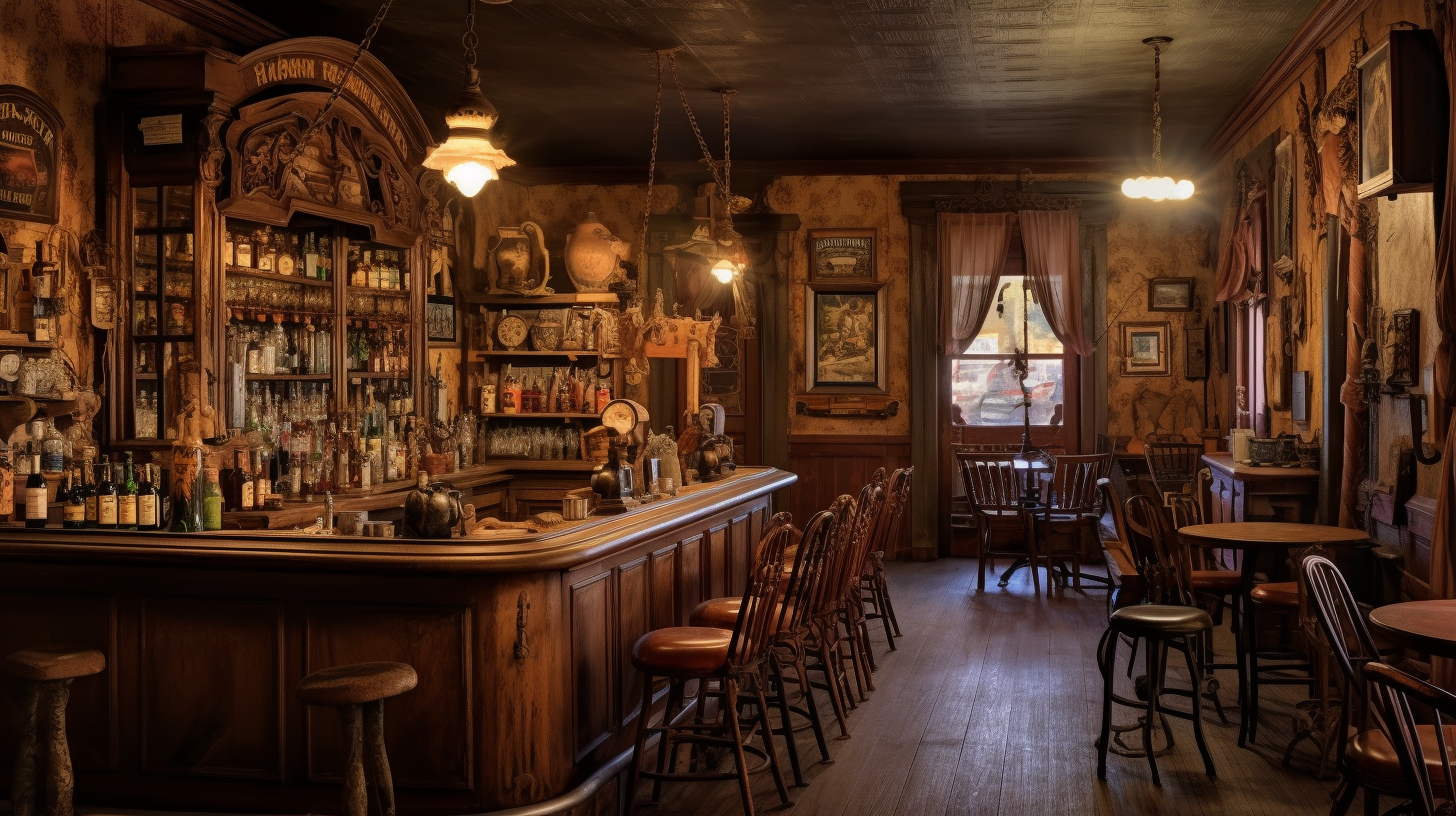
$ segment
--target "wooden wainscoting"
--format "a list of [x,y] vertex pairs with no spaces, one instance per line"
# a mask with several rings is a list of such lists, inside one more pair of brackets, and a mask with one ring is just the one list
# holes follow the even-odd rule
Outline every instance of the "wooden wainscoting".
[[[888,474],[896,468],[910,465],[910,438],[903,435],[790,435],[789,440],[789,470],[799,476],[799,480],[790,490],[789,509],[793,512],[796,523],[802,525],[815,513],[827,508],[839,494],[856,495],[877,469],[883,467]],[[909,521],[902,523],[899,540],[892,542],[887,557],[908,559],[910,555]],[[911,506],[906,509],[907,517],[914,512],[914,497],[912,493]]]

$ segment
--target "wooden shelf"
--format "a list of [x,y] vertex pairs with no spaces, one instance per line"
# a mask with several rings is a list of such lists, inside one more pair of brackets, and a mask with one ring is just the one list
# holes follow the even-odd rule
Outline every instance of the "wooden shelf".
[[402,298],[408,298],[412,292],[405,290],[399,290],[365,287],[358,287],[350,285],[345,288],[350,293],[391,297]]
[[616,293],[606,293],[566,293],[532,297],[511,295],[488,295],[468,294],[461,297],[465,302],[473,304],[527,308],[574,305],[612,304],[619,302]]
[[245,374],[245,381],[267,381],[271,380],[282,381],[326,381],[332,379],[332,374]]
[[159,376],[155,373],[150,373],[138,372],[133,374],[133,378],[140,381],[156,381]]
[[8,332],[0,332],[0,348],[15,349],[38,349],[51,350],[57,348],[55,342],[42,342],[30,340],[23,334]]
[[600,413],[516,413],[498,413],[479,414],[483,418],[530,419],[600,419]]
[[525,350],[521,351],[469,351],[470,361],[480,361],[486,358],[519,357],[550,357],[595,358],[600,356],[598,351],[572,351],[568,350],[548,351],[534,351]]
[[374,379],[397,380],[408,380],[410,375],[406,372],[382,372],[348,371],[345,376],[349,379]]
[[248,267],[229,266],[225,267],[227,274],[254,278],[288,284],[297,284],[325,288],[333,288],[333,281],[323,281],[296,275],[282,275],[277,273],[260,270]]

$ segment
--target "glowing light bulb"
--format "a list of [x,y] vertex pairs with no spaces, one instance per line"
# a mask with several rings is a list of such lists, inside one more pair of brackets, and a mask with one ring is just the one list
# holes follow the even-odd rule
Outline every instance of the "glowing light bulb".
[[737,272],[735,265],[729,259],[721,259],[711,269],[712,275],[721,283],[726,284],[730,283]]
[[485,183],[498,177],[497,173],[491,168],[474,161],[468,161],[456,165],[447,172],[446,179],[458,189],[465,197],[474,197],[481,190]]

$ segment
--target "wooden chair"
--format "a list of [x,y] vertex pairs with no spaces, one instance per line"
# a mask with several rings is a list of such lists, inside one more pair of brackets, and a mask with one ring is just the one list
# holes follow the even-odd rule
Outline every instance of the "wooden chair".
[[[1043,477],[1045,495],[1040,509],[1032,515],[1032,534],[1036,549],[1045,554],[1049,598],[1054,584],[1054,569],[1058,566],[1064,575],[1068,572],[1066,562],[1071,561],[1070,573],[1074,588],[1080,591],[1082,574],[1078,568],[1082,549],[1082,536],[1097,522],[1096,508],[1099,496],[1097,481],[1105,477],[1111,458],[1110,454],[1059,455],[1051,472]],[[1057,541],[1071,543],[1058,549]]]
[[1097,486],[1103,498],[1103,504],[1112,516],[1116,538],[1102,540],[1104,556],[1107,564],[1107,579],[1112,588],[1108,595],[1108,614],[1119,608],[1140,603],[1144,600],[1146,588],[1130,546],[1123,511],[1123,506],[1110,479],[1102,478],[1097,481]]
[[[794,706],[780,698],[781,709],[808,719],[824,761],[829,761],[827,748],[806,660],[812,647],[811,619],[816,596],[822,589],[832,557],[835,515],[826,509],[812,517],[800,536],[783,601],[772,663],[780,689],[787,682],[796,682],[802,694],[802,706]],[[842,689],[830,685],[827,678],[823,688],[827,691],[842,734],[848,736]],[[821,654],[817,656],[821,667],[832,661]],[[796,784],[803,784],[796,769]],[[791,673],[785,674],[786,668],[793,668]]]
[[985,590],[986,564],[997,555],[1012,557],[1026,555],[1031,559],[1034,590],[1040,594],[1035,538],[1026,537],[1024,550],[998,548],[994,546],[995,533],[1004,533],[1009,538],[1024,537],[1025,523],[1021,501],[1020,479],[1010,454],[991,457],[985,454],[956,456],[975,513],[980,540],[978,559],[978,590]]
[[[73,769],[66,731],[66,712],[72,680],[99,673],[106,668],[106,657],[98,650],[53,647],[27,649],[8,655],[3,662],[5,673],[20,684],[20,704],[22,716],[20,743],[13,768],[10,795],[13,814],[24,816],[44,812],[52,816],[72,816],[74,782]],[[36,776],[38,763],[44,768],[44,778],[38,789]]]
[[[1134,496],[1126,502],[1125,524],[1130,538],[1140,540],[1134,551],[1153,554],[1153,559],[1140,564],[1140,571],[1146,578],[1150,603],[1126,606],[1113,612],[1096,654],[1104,682],[1102,727],[1098,741],[1098,779],[1106,779],[1107,752],[1112,748],[1111,708],[1114,704],[1146,710],[1141,722],[1142,746],[1141,754],[1147,757],[1154,786],[1161,786],[1153,742],[1153,729],[1161,714],[1190,719],[1207,775],[1215,776],[1214,764],[1203,736],[1201,709],[1202,674],[1196,656],[1200,648],[1199,639],[1209,636],[1213,623],[1207,612],[1195,606],[1187,584],[1186,569],[1167,547],[1167,533],[1156,504],[1147,496]],[[1114,689],[1114,671],[1117,645],[1124,636],[1145,641],[1146,700],[1136,700],[1118,695]],[[1169,688],[1165,685],[1168,648],[1183,652],[1192,686],[1188,690]],[[1186,712],[1161,706],[1161,698],[1168,694],[1189,699],[1191,710]],[[1172,733],[1163,720],[1163,729],[1170,749],[1173,744]]]
[[[1363,674],[1372,692],[1373,710],[1381,732],[1396,753],[1405,782],[1409,801],[1416,816],[1447,816],[1456,811],[1456,774],[1452,770],[1456,755],[1456,721],[1456,696],[1384,663],[1370,662],[1363,667]],[[1432,724],[1418,724],[1411,705],[1412,700],[1432,713]]]
[[1203,450],[1202,445],[1184,441],[1180,435],[1177,441],[1150,441],[1146,443],[1144,453],[1150,476],[1159,495],[1166,503],[1170,495],[1188,492],[1200,463]]
[[850,537],[836,579],[839,588],[839,614],[843,628],[860,700],[867,699],[866,692],[875,690],[872,674],[877,668],[869,641],[868,628],[861,591],[862,567],[884,521],[884,510],[886,506],[886,478],[882,467],[861,491],[852,528],[841,532]]
[[880,534],[877,541],[873,543],[863,568],[860,588],[862,600],[870,605],[872,610],[863,614],[866,619],[880,619],[883,625],[889,649],[896,650],[895,637],[901,636],[889,590],[884,563],[886,551],[898,540],[905,511],[909,503],[911,480],[914,467],[896,469],[889,479],[886,507],[883,512],[886,520],[880,526]]
[[415,670],[408,664],[382,661],[346,665],[324,669],[309,675],[299,682],[296,691],[298,698],[307,705],[330,705],[337,708],[343,726],[346,755],[341,813],[345,816],[366,816],[368,809],[365,758],[367,752],[373,773],[376,794],[383,816],[394,816],[396,811],[392,775],[385,749],[383,730],[383,700],[414,689],[418,680]]
[[[781,610],[781,590],[785,572],[783,555],[787,536],[780,534],[765,543],[763,556],[757,559],[741,601],[741,609],[732,632],[715,627],[672,627],[651,631],[639,638],[632,650],[632,663],[643,676],[643,695],[626,789],[632,811],[638,778],[653,779],[652,801],[658,801],[662,781],[738,780],[745,816],[755,813],[749,775],[755,771],[770,769],[783,806],[791,805],[772,736],[767,698],[768,666]],[[678,773],[676,752],[682,744],[727,747],[733,752],[734,772],[712,772],[697,767]],[[684,691],[687,681],[697,681],[700,701],[706,698],[706,684],[715,681],[720,702],[715,721],[706,721],[702,704],[690,722],[685,716]],[[650,726],[656,678],[666,678],[670,684],[660,726]],[[660,733],[655,771],[642,769],[649,734]],[[749,703],[753,712],[745,730],[740,711]],[[764,761],[751,768],[746,757],[750,753]],[[750,743],[755,735],[761,735],[762,747]]]

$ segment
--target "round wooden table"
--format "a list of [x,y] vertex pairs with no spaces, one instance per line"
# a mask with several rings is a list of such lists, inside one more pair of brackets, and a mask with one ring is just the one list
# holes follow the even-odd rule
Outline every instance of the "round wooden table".
[[1368,534],[1361,530],[1332,526],[1285,522],[1234,522],[1184,526],[1177,533],[1191,544],[1206,548],[1233,549],[1242,550],[1240,589],[1241,625],[1236,633],[1237,668],[1239,679],[1239,699],[1241,710],[1241,723],[1238,743],[1241,747],[1255,738],[1258,710],[1257,685],[1251,682],[1254,662],[1250,660],[1245,644],[1254,642],[1253,616],[1249,611],[1249,593],[1253,588],[1257,559],[1252,554],[1265,550],[1285,550],[1296,547],[1356,543],[1368,540]]
[[1380,607],[1370,613],[1369,620],[1373,629],[1399,644],[1436,656],[1456,659],[1456,600],[1427,600],[1398,603]]

